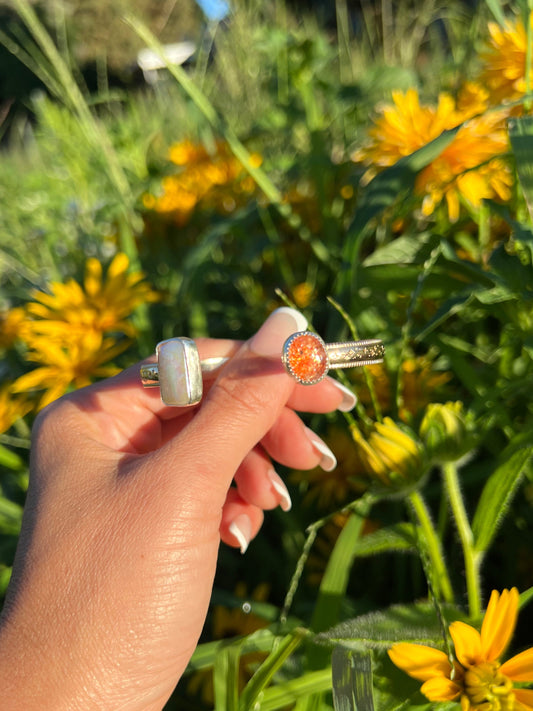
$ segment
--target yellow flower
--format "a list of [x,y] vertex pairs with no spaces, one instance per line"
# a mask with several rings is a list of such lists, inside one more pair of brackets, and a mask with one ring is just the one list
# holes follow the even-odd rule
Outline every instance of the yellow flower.
[[125,254],[118,253],[108,267],[105,280],[101,263],[95,258],[87,260],[83,286],[70,278],[66,283],[54,282],[50,285],[50,293],[34,292],[33,297],[35,301],[27,304],[27,312],[35,319],[27,325],[25,340],[32,346],[36,338],[46,337],[57,340],[66,340],[67,345],[74,334],[86,335],[94,332],[97,339],[100,333],[123,333],[131,337],[135,334],[135,329],[127,319],[141,303],[156,301],[157,295],[144,280],[144,275],[140,272],[128,273],[129,261]]
[[25,311],[22,307],[16,307],[7,311],[0,313],[0,349],[8,349],[18,340],[23,338],[25,327],[27,320],[27,315]]
[[[170,218],[179,226],[185,225],[191,218],[194,211],[199,207],[225,212],[230,212],[257,188],[255,182],[230,150],[227,144],[221,141],[217,142],[213,151],[209,152],[203,145],[184,140],[176,143],[169,149],[169,159],[180,170],[164,177],[161,183],[162,191],[160,195],[147,194],[143,196],[143,204],[145,208]],[[250,166],[257,168],[262,164],[262,156],[253,152],[250,156]]]
[[357,453],[361,461],[367,477],[389,488],[402,488],[416,482],[422,475],[424,471],[424,464],[421,450],[415,439],[402,429],[389,417],[385,417],[382,422],[376,422],[367,434],[363,434],[356,424],[350,426],[350,431],[356,446]]
[[12,384],[12,391],[17,393],[45,390],[38,407],[42,408],[68,391],[71,387],[80,388],[90,384],[97,377],[109,377],[118,373],[120,369],[109,363],[128,346],[128,342],[117,343],[113,338],[106,338],[95,332],[84,334],[75,333],[67,343],[51,339],[45,336],[32,339],[32,347],[25,356],[28,361],[41,364],[36,368],[20,377]]
[[[509,20],[502,27],[492,21],[488,26],[490,38],[487,48],[481,55],[484,66],[479,79],[488,89],[492,101],[496,104],[506,101],[519,100],[526,92],[526,76],[527,33],[521,19],[517,18],[513,21]],[[530,88],[533,84],[533,70],[530,77]],[[530,22],[533,23],[533,12],[530,16]]]
[[533,690],[516,688],[512,682],[533,682],[533,647],[502,663],[501,658],[508,646],[515,628],[518,612],[519,595],[516,587],[510,590],[492,591],[480,632],[468,624],[458,621],[453,622],[449,629],[454,644],[456,661],[453,667],[445,653],[431,647],[408,643],[396,643],[389,651],[389,655],[394,664],[414,678],[424,682],[420,691],[432,702],[449,701],[460,701],[463,711],[533,711]]
[[483,105],[483,92],[469,85],[457,102],[448,94],[440,93],[437,106],[421,105],[417,90],[409,89],[406,93],[392,92],[393,104],[384,107],[370,130],[368,143],[353,154],[352,159],[370,166],[364,180],[372,178],[379,168],[388,167],[426,145],[446,130],[462,124],[453,141],[417,177],[414,190],[423,197],[422,211],[425,216],[432,214],[442,200],[446,201],[449,218],[452,222],[458,220],[461,200],[476,210],[483,199],[508,200],[511,196],[512,174],[501,156],[508,150],[508,141],[503,121],[507,113],[495,111],[478,116],[474,115]]
[[15,421],[27,414],[31,409],[31,404],[24,398],[13,396],[10,385],[0,388],[0,434],[7,431]]

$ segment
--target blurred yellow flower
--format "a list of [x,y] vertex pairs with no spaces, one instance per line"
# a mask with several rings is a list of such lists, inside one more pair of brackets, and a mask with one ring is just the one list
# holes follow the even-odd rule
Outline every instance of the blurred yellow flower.
[[117,373],[119,369],[109,363],[125,349],[136,332],[134,326],[128,319],[140,304],[157,300],[158,296],[145,281],[142,273],[137,271],[128,273],[129,261],[125,254],[119,253],[112,260],[104,278],[102,265],[95,259],[89,259],[86,264],[83,286],[71,278],[66,283],[54,282],[50,286],[50,293],[34,292],[34,300],[26,305],[26,312],[31,318],[24,324],[23,339],[28,348],[24,359],[39,366],[18,378],[13,385],[13,392],[27,392],[45,390],[38,407],[43,407],[70,389],[83,387],[99,377],[107,377]]
[[45,390],[38,406],[39,410],[67,392],[71,387],[80,388],[90,384],[96,378],[113,376],[121,370],[109,363],[130,344],[126,341],[117,342],[112,338],[105,338],[93,331],[87,334],[74,333],[69,341],[60,341],[44,336],[32,339],[32,347],[26,355],[27,361],[40,364],[37,368],[19,377],[12,385],[12,392],[22,393]]
[[409,643],[397,643],[389,651],[389,655],[394,664],[414,678],[424,682],[420,690],[431,702],[460,701],[462,711],[533,711],[533,690],[515,687],[513,682],[533,682],[533,647],[519,654],[502,664],[500,660],[508,646],[515,628],[518,612],[519,595],[516,587],[500,593],[494,590],[491,595],[480,631],[465,623],[456,620],[450,625],[449,630],[454,644],[456,661],[452,666],[446,653],[431,647]]
[[303,504],[308,505],[315,504],[321,509],[331,510],[352,501],[360,495],[365,488],[362,480],[357,478],[365,473],[351,437],[345,428],[335,427],[330,427],[324,438],[338,460],[338,465],[332,472],[326,472],[319,467],[309,471],[294,471],[290,476],[291,483],[299,484],[304,492]]
[[23,307],[16,307],[0,313],[0,349],[9,349],[18,340],[23,338],[24,331],[27,320],[27,315]]
[[[522,19],[517,18],[513,20],[507,20],[503,27],[493,22],[488,25],[490,39],[487,48],[480,54],[484,65],[478,81],[487,87],[493,104],[520,99],[526,93],[526,71],[527,33]],[[530,76],[529,89],[533,87],[533,69]],[[533,24],[533,13],[531,13],[529,22]]]
[[315,295],[315,290],[312,284],[308,282],[303,282],[296,285],[292,290],[292,294],[295,304],[300,308],[306,308],[310,304],[313,299]]
[[[87,336],[94,332],[95,343],[99,341],[100,334],[111,333],[123,333],[131,338],[135,333],[135,329],[127,319],[139,305],[157,300],[158,296],[145,281],[142,272],[128,273],[129,261],[125,254],[118,253],[108,267],[104,280],[102,265],[97,259],[91,258],[86,263],[83,287],[73,279],[69,279],[66,283],[54,282],[50,285],[50,293],[40,292],[33,292],[34,301],[27,304],[27,312],[34,318],[26,327],[25,340],[31,345],[35,345],[35,338],[47,337],[56,340],[66,340],[65,345],[76,334]],[[83,350],[88,345],[85,339]]]
[[[255,182],[230,150],[226,143],[218,141],[213,151],[209,152],[205,146],[186,140],[176,143],[169,149],[169,160],[180,169],[163,178],[161,184],[162,192],[157,195],[148,193],[143,196],[143,204],[146,209],[168,216],[177,224],[181,226],[188,222],[196,208],[212,209],[228,213],[256,190]],[[262,162],[262,157],[256,153],[251,153],[249,162],[251,167],[258,168]]]
[[[409,422],[432,401],[437,400],[443,385],[453,377],[449,371],[436,371],[433,362],[428,356],[417,356],[411,358],[407,358],[402,362],[399,377],[400,384],[399,401],[399,416],[402,421]],[[387,413],[393,410],[393,401],[396,395],[394,380],[384,364],[377,364],[367,367],[367,373],[371,376],[377,400],[383,413]],[[371,409],[372,403],[368,389],[364,387],[364,379],[362,374],[354,372],[353,376],[360,385],[358,389],[359,399],[368,409],[375,416]]]
[[6,432],[14,422],[27,414],[31,409],[31,405],[26,398],[14,396],[9,385],[4,385],[0,390],[0,434]]
[[511,195],[512,175],[502,156],[508,150],[508,140],[503,121],[507,112],[494,111],[475,116],[483,106],[482,91],[475,91],[470,83],[465,94],[457,100],[445,93],[440,93],[437,106],[421,105],[417,89],[410,89],[404,93],[397,91],[392,93],[393,103],[384,107],[369,131],[368,143],[353,153],[352,160],[370,166],[363,179],[370,180],[380,168],[388,167],[426,145],[446,130],[463,123],[454,139],[435,160],[418,174],[414,190],[423,197],[422,212],[426,216],[432,214],[442,201],[446,201],[449,219],[453,222],[458,220],[461,202],[465,201],[474,209],[479,207],[483,199],[508,200]]
[[407,487],[418,481],[424,472],[424,462],[421,448],[412,436],[402,429],[390,417],[385,417],[382,422],[376,422],[368,433],[363,433],[356,424],[350,425],[350,431],[365,474],[368,479],[387,488],[400,489]]

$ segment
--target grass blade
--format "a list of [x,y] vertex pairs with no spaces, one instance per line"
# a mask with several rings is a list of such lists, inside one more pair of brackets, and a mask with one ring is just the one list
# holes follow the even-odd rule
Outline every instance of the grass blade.
[[508,126],[510,141],[516,163],[516,168],[521,186],[531,219],[533,220],[533,117],[529,116],[509,119]]
[[267,686],[278,669],[280,669],[284,662],[293,652],[298,646],[306,634],[305,630],[299,629],[287,635],[282,639],[269,656],[260,666],[246,686],[241,695],[240,704],[240,711],[247,711],[252,708],[258,696]]
[[242,641],[238,640],[222,648],[216,656],[213,675],[213,680],[215,699],[215,704],[217,711],[238,711],[239,672]]
[[339,645],[334,649],[332,657],[332,678],[333,698],[335,711],[374,711],[372,680],[372,660],[370,651],[361,652],[347,649]]
[[332,686],[331,671],[330,666],[324,669],[307,673],[297,678],[292,680],[268,689],[263,694],[260,707],[261,711],[275,711],[288,708],[291,704],[296,702],[311,695],[316,695],[331,690]]

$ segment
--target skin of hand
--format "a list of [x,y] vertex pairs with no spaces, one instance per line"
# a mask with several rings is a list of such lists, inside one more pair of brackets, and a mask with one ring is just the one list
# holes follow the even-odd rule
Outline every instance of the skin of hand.
[[290,508],[290,497],[272,462],[302,469],[316,467],[333,468],[336,460],[322,441],[304,426],[295,410],[318,412],[352,408],[356,398],[329,378],[310,388],[295,383],[284,370],[280,360],[281,345],[290,334],[305,327],[305,320],[298,312],[284,308],[273,313],[251,340],[244,343],[208,339],[196,341],[202,359],[220,354],[232,356],[213,381],[206,382],[202,404],[191,409],[164,406],[157,390],[141,388],[138,365],[106,381],[75,392],[53,403],[38,416],[33,433],[29,491],[13,574],[0,623],[0,689],[5,711],[93,711],[151,711],[163,708],[195,648],[208,610],[220,540],[244,550],[261,526],[264,508]]

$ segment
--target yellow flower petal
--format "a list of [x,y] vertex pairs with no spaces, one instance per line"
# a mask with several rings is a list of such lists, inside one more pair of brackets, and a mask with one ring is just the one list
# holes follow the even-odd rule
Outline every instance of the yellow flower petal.
[[515,698],[518,703],[515,703],[514,710],[517,711],[533,711],[533,690],[523,689],[515,689],[514,692]]
[[420,691],[431,701],[439,702],[440,701],[451,701],[457,699],[462,689],[453,681],[448,678],[442,677],[434,677],[423,684]]
[[451,666],[447,656],[444,652],[428,646],[409,643],[399,643],[394,645],[388,652],[389,656],[393,663],[412,677],[421,681],[426,681],[436,677],[445,678],[450,676],[451,672]]
[[517,655],[514,656],[503,664],[500,669],[501,673],[514,681],[533,682],[533,647]]
[[510,590],[502,590],[501,596],[496,590],[492,592],[481,628],[481,647],[486,661],[495,661],[501,656],[507,647],[514,632],[518,613],[519,595],[515,587]]
[[128,269],[129,263],[129,259],[125,253],[120,253],[119,251],[113,259],[108,269],[108,278],[115,278],[123,273]]
[[460,664],[465,667],[469,667],[484,661],[481,644],[481,637],[478,631],[469,625],[460,621],[456,621],[451,623],[449,630],[454,643],[456,657]]

